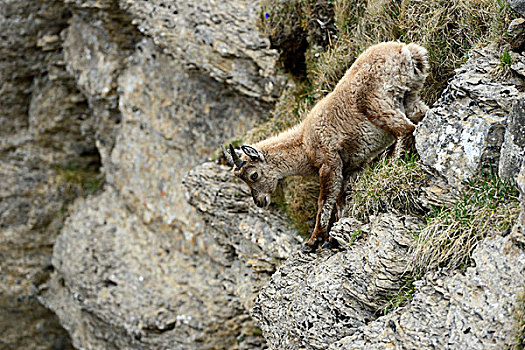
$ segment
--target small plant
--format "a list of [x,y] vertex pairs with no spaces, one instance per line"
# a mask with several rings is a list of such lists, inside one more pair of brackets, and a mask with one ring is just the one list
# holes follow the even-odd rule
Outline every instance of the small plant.
[[469,267],[472,252],[479,241],[489,235],[501,235],[511,228],[519,213],[518,191],[513,185],[494,176],[490,178],[481,178],[466,184],[464,189],[455,204],[449,207],[436,208],[424,217],[424,224],[417,234],[417,241],[412,251],[415,273],[419,276],[436,267],[444,267],[453,269]]
[[512,58],[509,52],[507,51],[505,51],[500,58],[500,64],[502,68],[509,67],[512,63]]
[[351,234],[350,245],[351,245],[358,239],[363,235],[363,230],[361,229],[360,229],[353,231]]
[[404,280],[404,284],[400,288],[396,294],[391,297],[385,299],[385,304],[383,308],[379,312],[380,315],[386,315],[395,309],[403,306],[407,305],[409,301],[413,298],[414,294],[415,294],[416,288],[413,284],[414,280],[411,276]]
[[56,168],[57,180],[64,185],[66,190],[72,198],[91,195],[101,189],[104,183],[103,175],[100,173],[98,164],[87,164],[85,165],[75,161],[71,161],[65,165]]

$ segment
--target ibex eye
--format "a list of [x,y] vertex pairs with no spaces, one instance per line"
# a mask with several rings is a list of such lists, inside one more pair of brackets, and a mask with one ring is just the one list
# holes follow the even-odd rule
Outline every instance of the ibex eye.
[[258,173],[254,172],[256,173],[251,174],[250,177],[251,181],[256,181],[258,177]]

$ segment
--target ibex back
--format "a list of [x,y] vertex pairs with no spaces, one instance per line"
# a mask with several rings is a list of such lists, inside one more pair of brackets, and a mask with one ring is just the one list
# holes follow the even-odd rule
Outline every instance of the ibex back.
[[360,55],[336,86],[334,90],[315,105],[303,122],[280,134],[252,145],[243,145],[240,152],[230,145],[229,151],[223,150],[228,161],[234,168],[233,172],[251,188],[253,199],[259,207],[267,206],[279,180],[287,176],[296,175],[310,176],[318,175],[320,179],[320,190],[315,228],[305,245],[306,250],[313,250],[322,242],[330,243],[329,230],[335,215],[335,205],[344,203],[346,180],[350,174],[358,170],[395,142],[394,157],[398,157],[405,151],[417,123],[422,119],[428,108],[418,96],[427,75],[428,67],[427,50],[418,45],[388,42],[373,46]]

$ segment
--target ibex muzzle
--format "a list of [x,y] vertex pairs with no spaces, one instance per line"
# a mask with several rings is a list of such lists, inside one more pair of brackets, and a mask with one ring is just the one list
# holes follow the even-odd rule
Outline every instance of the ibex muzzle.
[[240,147],[242,151],[236,150],[230,143],[228,151],[221,146],[225,157],[229,165],[234,167],[233,171],[236,176],[240,178],[250,187],[252,196],[255,204],[259,207],[263,208],[269,206],[271,199],[271,195],[275,189],[278,181],[272,174],[265,161],[265,156],[252,146],[244,145]]

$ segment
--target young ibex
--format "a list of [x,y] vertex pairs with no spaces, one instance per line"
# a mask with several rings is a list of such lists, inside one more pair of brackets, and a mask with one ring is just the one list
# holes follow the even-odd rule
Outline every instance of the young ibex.
[[267,206],[279,180],[290,175],[318,175],[320,179],[320,190],[315,228],[305,245],[305,250],[313,250],[322,242],[329,243],[329,229],[335,214],[335,205],[344,202],[346,181],[347,177],[385,150],[395,142],[394,157],[398,157],[405,151],[417,123],[422,119],[428,108],[418,97],[427,74],[428,66],[427,51],[419,45],[388,42],[373,46],[360,55],[337,85],[333,91],[316,104],[305,119],[298,125],[278,135],[252,145],[243,145],[240,152],[230,145],[229,151],[223,150],[225,157],[234,168],[234,174],[249,186],[256,205],[260,207]]

